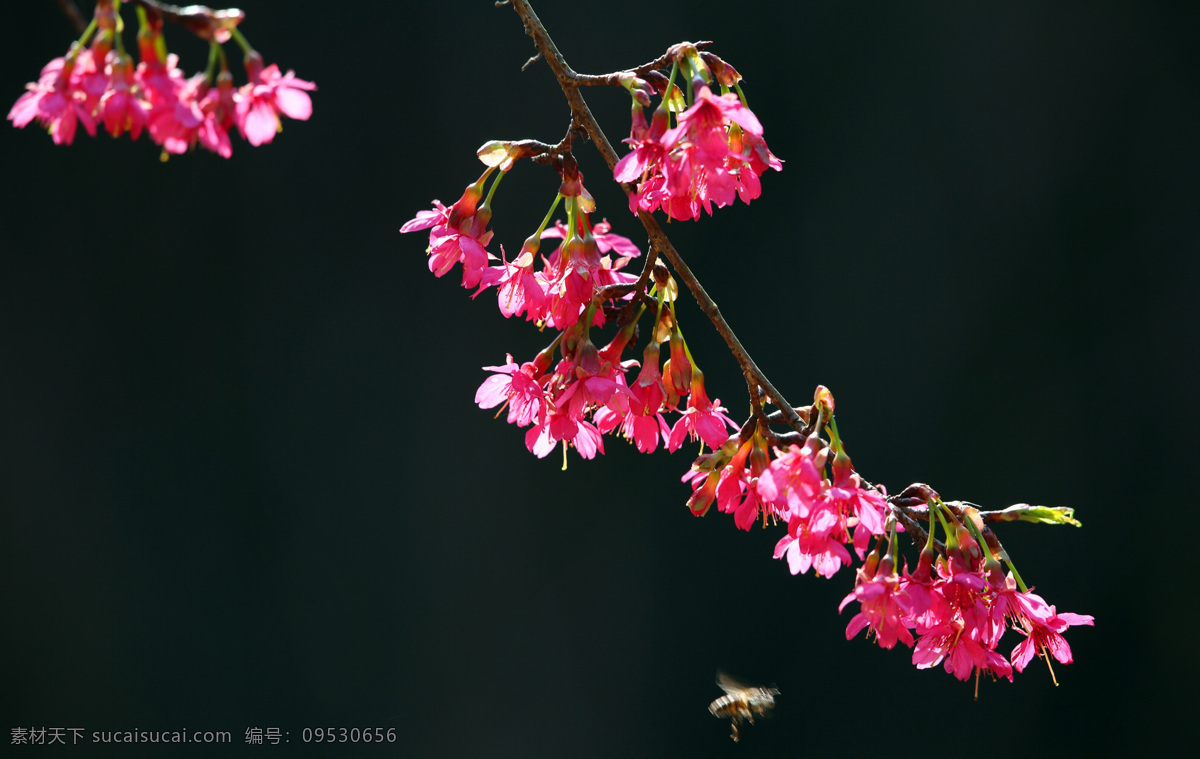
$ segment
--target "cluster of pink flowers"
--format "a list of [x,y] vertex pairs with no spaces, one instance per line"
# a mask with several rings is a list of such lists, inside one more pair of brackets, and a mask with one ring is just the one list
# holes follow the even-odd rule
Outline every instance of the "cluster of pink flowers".
[[[603,434],[615,433],[633,441],[641,452],[654,452],[661,443],[674,452],[690,437],[717,448],[726,442],[732,422],[719,402],[708,399],[702,373],[695,367],[676,324],[669,331],[671,352],[664,371],[659,365],[659,343],[653,340],[643,352],[643,361],[621,359],[633,337],[637,319],[630,321],[602,348],[591,342],[591,329],[605,327],[611,309],[631,297],[631,292],[607,298],[603,290],[614,285],[632,285],[638,277],[623,270],[641,251],[627,238],[613,233],[605,220],[593,226],[588,218],[593,201],[576,181],[563,183],[574,194],[564,197],[568,220],[530,235],[513,261],[487,253],[486,247],[492,238],[490,204],[482,191],[493,166],[449,208],[435,200],[433,210],[423,211],[401,228],[402,233],[429,229],[428,266],[435,275],[442,276],[461,263],[463,286],[481,291],[496,286],[499,309],[505,317],[520,316],[559,332],[549,348],[531,361],[517,364],[509,354],[504,365],[483,367],[493,373],[480,387],[475,400],[483,409],[507,405],[509,422],[528,429],[525,438],[528,450],[543,458],[561,442],[575,448],[586,459],[604,452]],[[549,255],[538,256],[542,239],[561,241]],[[663,415],[673,411],[681,415],[672,427]],[[562,357],[556,363],[553,358],[556,348]]]
[[[439,278],[461,263],[463,288],[478,288],[475,295],[490,287],[497,286],[499,307],[505,317],[524,314],[526,319],[561,331],[575,324],[601,288],[616,284],[632,284],[638,277],[622,270],[641,251],[627,238],[611,233],[607,220],[591,226],[583,207],[587,202],[575,196],[566,199],[576,225],[572,228],[558,222],[553,228],[541,230],[526,240],[516,258],[509,262],[485,250],[492,238],[490,203],[483,201],[483,186],[495,169],[490,167],[450,208],[435,199],[433,210],[421,211],[400,229],[404,233],[429,229],[428,267]],[[560,239],[564,241],[547,257],[538,257],[542,239]],[[604,326],[604,310],[595,308],[593,316],[596,326]]]
[[812,566],[818,575],[829,578],[851,560],[845,544],[852,544],[860,560],[864,557],[870,537],[885,534],[885,521],[891,510],[880,491],[863,487],[844,450],[839,450],[832,466],[832,478],[825,477],[825,462],[830,452],[815,432],[802,446],[794,445],[779,455],[760,479],[757,488],[759,495],[788,525],[788,533],[776,545],[775,558],[786,557],[792,574],[805,573]]
[[[787,559],[791,574],[803,574],[810,568],[827,579],[852,560],[845,545],[852,544],[861,561],[872,537],[885,534],[890,509],[882,492],[864,486],[839,440],[832,466],[826,467],[831,450],[815,431],[801,444],[770,450],[765,437],[756,430],[747,437],[733,437],[710,454],[699,457],[684,478],[694,489],[688,504],[695,514],[704,514],[715,502],[720,512],[732,514],[738,529],[749,530],[759,519],[786,522],[789,530],[777,543],[773,557]],[[813,408],[832,413],[832,397],[826,388],[818,387]]]
[[[675,127],[671,127],[669,107],[671,87],[668,83],[663,100],[648,125],[639,98],[645,88],[631,89],[635,96],[630,137],[626,141],[633,149],[614,166],[614,178],[621,183],[637,182],[636,190],[629,198],[631,212],[660,210],[675,220],[696,220],[702,208],[711,216],[713,204],[719,207],[731,205],[738,196],[746,204],[761,194],[761,176],[767,169],[782,170],[782,162],[770,152],[762,136],[762,124],[736,93],[728,91],[728,83],[722,82],[723,95],[715,95],[704,79],[712,77],[699,55],[682,57],[696,73],[693,83],[694,98],[691,106],[677,115]],[[736,84],[736,72],[726,65],[719,69],[729,83]]]
[[[983,673],[1012,680],[1014,668],[1022,672],[1035,654],[1067,664],[1073,658],[1063,634],[1069,626],[1094,624],[1091,616],[1061,612],[1027,588],[1011,572],[1006,575],[986,544],[981,548],[982,525],[971,508],[957,514],[923,485],[912,489],[929,492],[930,546],[922,553],[915,572],[896,573],[895,534],[899,528],[885,492],[865,484],[854,469],[834,426],[823,420],[832,417],[833,400],[827,389],[819,387],[808,413],[819,413],[832,440],[828,446],[815,430],[802,444],[769,451],[764,438],[755,432],[747,439],[733,437],[713,453],[699,457],[686,477],[694,489],[688,505],[700,515],[715,502],[721,512],[733,514],[737,527],[748,530],[759,518],[786,521],[789,531],[777,542],[774,558],[786,558],[792,575],[813,571],[828,579],[853,561],[846,545],[851,545],[863,565],[856,573],[856,588],[842,601],[839,611],[855,600],[861,608],[847,625],[848,640],[867,627],[881,647],[891,650],[899,641],[913,648],[912,663],[921,670],[944,663],[946,671],[962,680]],[[1011,651],[1011,662],[996,649],[1008,628],[1025,637]],[[932,532],[940,522],[947,536],[945,554],[934,559]],[[866,555],[873,539],[876,550]]]
[[[946,555],[935,557],[930,547],[923,551],[915,571],[897,574],[893,547],[882,557],[874,553],[858,571],[854,590],[843,600],[840,609],[857,600],[861,609],[851,620],[845,632],[848,640],[865,628],[875,635],[879,646],[890,650],[898,641],[913,648],[912,662],[919,670],[943,663],[945,670],[962,681],[980,673],[1013,680],[1013,669],[1023,671],[1035,654],[1067,664],[1072,662],[1072,652],[1062,634],[1070,626],[1094,624],[1093,616],[1061,612],[1029,589],[1018,589],[1018,581],[1011,572],[1006,575],[990,552],[983,551],[964,521],[975,519],[969,512],[961,521],[937,499],[930,503],[931,523],[943,518],[948,533]],[[1011,661],[996,649],[1008,628],[1025,637],[1011,651]]]
[[[574,167],[564,172],[561,197],[565,202],[568,219],[530,235],[512,260],[489,253],[492,187],[485,199],[484,186],[496,167],[507,172],[517,154],[514,143],[490,143],[479,150],[488,169],[450,208],[438,202],[402,227],[402,233],[429,229],[428,266],[439,278],[461,263],[463,286],[481,291],[496,286],[500,311],[560,331],[553,344],[533,361],[485,367],[493,372],[475,397],[483,409],[508,404],[508,422],[527,428],[526,446],[538,456],[546,456],[559,442],[572,446],[588,459],[603,451],[603,434],[620,434],[649,454],[662,443],[670,452],[697,438],[715,451],[738,441],[728,433],[736,426],[718,400],[709,399],[702,374],[686,347],[671,305],[664,310],[665,292],[660,284],[652,339],[638,361],[621,359],[645,306],[601,349],[591,342],[590,329],[604,327],[612,312],[633,295],[631,286],[639,278],[623,270],[640,252],[629,239],[612,233],[606,221],[592,226],[587,216],[595,207]],[[695,101],[670,128],[666,99],[648,127],[640,107],[649,102],[647,81],[629,74],[623,82],[634,95],[634,151],[614,168],[618,179],[642,179],[632,210],[662,208],[676,219],[697,219],[701,208],[729,205],[738,194],[747,202],[762,191],[757,177],[768,168],[781,169],[781,163],[767,150],[758,118],[730,91],[717,97],[705,83],[716,70],[724,88],[738,79],[735,71],[714,56],[701,57],[692,46],[682,46],[673,53],[696,77]],[[562,241],[549,256],[539,255],[543,239]],[[752,523],[758,513],[742,505],[738,524]],[[669,342],[670,357],[660,366],[660,343]],[[721,493],[747,487],[730,480]],[[669,82],[663,89],[664,99],[673,91]],[[615,285],[621,294],[605,295]],[[562,360],[553,362],[556,347]]]
[[248,81],[235,89],[231,73],[223,67],[215,77],[202,73],[185,79],[174,54],[166,54],[159,28],[144,23],[138,36],[140,60],[136,67],[116,35],[116,8],[110,4],[97,7],[97,20],[104,20],[90,47],[75,42],[66,56],[53,59],[43,69],[37,82],[31,83],[6,116],[20,129],[35,120],[47,129],[55,144],[71,145],[81,124],[89,136],[95,136],[99,124],[114,138],[127,134],[135,140],[144,132],[168,154],[181,154],[199,145],[228,159],[232,154],[230,132],[235,129],[254,146],[271,142],[281,128],[280,115],[306,121],[313,113],[309,91],[317,89],[313,83],[296,78],[292,70],[282,75],[275,63],[265,67],[261,56],[247,47],[245,59]]
[[[1058,612],[1001,567],[952,510],[925,486],[911,486],[895,499],[857,474],[836,428],[832,393],[818,386],[811,406],[793,410],[800,421],[791,432],[776,434],[761,407],[741,428],[707,392],[703,376],[684,340],[673,302],[678,288],[662,266],[635,276],[625,268],[642,253],[630,240],[612,232],[608,222],[590,223],[596,205],[584,188],[573,158],[536,142],[545,162],[557,167],[564,180],[550,213],[512,259],[490,252],[493,195],[506,172],[535,149],[525,142],[489,142],[478,151],[487,169],[449,208],[438,201],[401,227],[402,232],[429,230],[428,267],[439,278],[461,265],[463,286],[476,296],[494,286],[502,315],[522,317],[556,333],[549,345],[531,360],[484,367],[490,374],[476,391],[475,403],[525,430],[526,448],[543,458],[561,444],[565,463],[569,447],[588,460],[604,452],[604,435],[621,435],[647,454],[662,446],[674,453],[688,440],[701,440],[701,452],[682,479],[693,488],[686,505],[699,517],[715,506],[741,530],[784,521],[788,530],[775,545],[774,559],[786,559],[791,574],[813,573],[829,579],[859,558],[855,588],[840,607],[857,600],[861,607],[846,629],[848,639],[867,627],[885,649],[901,643],[914,648],[913,661],[920,669],[942,664],[959,679],[986,672],[1011,679],[1037,653],[1070,663],[1072,654],[1061,634],[1071,625],[1092,624],[1092,617]],[[713,95],[701,73],[710,69],[724,89],[738,80],[732,67],[685,44],[675,49],[692,74],[694,102],[671,123],[665,102],[647,125],[640,109],[649,102],[648,82],[628,72],[620,77],[635,99],[633,151],[615,166],[616,180],[639,182],[630,204],[634,212],[662,209],[674,219],[692,219],[739,196],[747,202],[760,194],[759,175],[781,165],[762,142],[762,126],[736,94]],[[913,526],[912,498],[927,508],[929,542],[914,573],[897,574],[895,545],[901,517]],[[646,313],[653,314],[640,360],[624,358]],[[1001,637],[1009,627],[1025,636],[1008,660],[996,650]],[[946,536],[944,554],[933,561],[934,532],[940,523]],[[615,333],[606,343],[593,340],[593,333],[615,322]],[[549,223],[560,202],[565,206],[566,222]],[[665,75],[664,101],[679,99]],[[547,256],[540,249],[547,238],[558,242]]]
[[[563,345],[573,345],[551,369],[552,350],[541,353],[532,361],[517,365],[509,354],[505,365],[483,367],[494,374],[482,383],[474,400],[485,410],[508,404],[508,421],[521,427],[530,426],[525,436],[526,447],[537,456],[544,457],[560,442],[568,443],[587,459],[604,452],[603,435],[614,432],[632,441],[640,452],[653,453],[661,442],[670,452],[679,449],[685,441],[699,439],[709,446],[722,446],[729,438],[729,429],[735,426],[719,402],[708,399],[701,372],[694,370],[690,384],[683,388],[672,386],[669,371],[665,376],[658,363],[657,345],[647,347],[632,387],[627,375],[640,364],[635,360],[619,360],[634,331],[625,328],[601,349],[591,342],[586,330],[573,327],[564,334]],[[667,423],[664,414],[680,413],[673,426]],[[678,408],[679,401],[684,401],[684,411]]]

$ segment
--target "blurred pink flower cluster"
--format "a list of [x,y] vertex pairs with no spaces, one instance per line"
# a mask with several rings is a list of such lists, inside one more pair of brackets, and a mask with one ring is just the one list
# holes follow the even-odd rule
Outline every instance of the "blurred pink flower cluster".
[[228,24],[209,43],[215,47],[212,61],[221,61],[219,72],[211,64],[208,71],[185,79],[174,54],[166,54],[159,23],[148,22],[141,12],[138,40],[140,62],[135,65],[120,40],[117,7],[110,2],[98,4],[95,22],[65,56],[52,59],[9,111],[7,118],[19,129],[34,121],[46,128],[55,144],[71,145],[81,124],[90,137],[102,126],[113,138],[127,134],[135,140],[144,132],[168,154],[183,154],[198,145],[227,158],[233,154],[230,133],[236,130],[246,141],[255,146],[271,142],[281,128],[280,116],[306,121],[312,114],[312,104],[308,92],[316,89],[315,84],[296,78],[292,70],[283,75],[274,63],[266,67],[260,54],[243,44],[248,81],[236,89],[217,40],[232,35],[244,44],[244,38]]

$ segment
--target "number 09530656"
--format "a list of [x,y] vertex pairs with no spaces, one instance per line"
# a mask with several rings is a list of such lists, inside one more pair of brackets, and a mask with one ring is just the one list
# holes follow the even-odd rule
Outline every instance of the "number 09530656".
[[306,743],[393,743],[397,740],[396,729],[379,727],[372,728],[318,727],[313,728],[307,727],[301,731],[302,740]]

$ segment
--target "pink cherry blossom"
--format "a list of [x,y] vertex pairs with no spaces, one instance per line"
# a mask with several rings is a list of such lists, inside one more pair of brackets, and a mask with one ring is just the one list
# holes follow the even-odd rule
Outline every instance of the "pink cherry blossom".
[[[661,412],[664,396],[662,389],[658,362],[659,350],[658,345],[652,341],[644,350],[641,369],[633,385],[627,385],[624,373],[617,373],[614,378],[622,388],[622,393],[617,396],[622,402],[611,407],[606,407],[596,412],[596,424],[602,433],[611,432],[619,427],[623,436],[635,444],[639,452],[652,453],[657,449],[660,439],[665,446],[671,432]],[[617,340],[601,352],[610,356],[620,354],[614,350]],[[628,369],[637,364],[633,361],[622,364]]]
[[884,534],[886,517],[889,508],[882,494],[872,489],[863,488],[861,479],[854,473],[849,459],[841,448],[833,466],[833,483],[825,478],[824,469],[830,451],[815,432],[805,442],[803,447],[794,445],[777,453],[776,457],[758,479],[756,486],[766,512],[788,521],[789,535],[776,545],[775,558],[787,556],[792,574],[805,572],[811,566],[819,564],[818,571],[827,577],[849,562],[849,554],[842,545],[851,540],[849,530],[854,527],[853,544],[861,560],[871,536]]
[[[712,155],[705,150],[714,146],[690,141],[681,141],[668,160],[662,164],[665,182],[662,188],[666,195],[660,206],[672,218],[678,220],[693,220],[698,219],[702,208],[711,216],[713,203],[720,207],[729,206],[736,196],[737,181],[735,176],[726,170],[728,146],[720,154]],[[683,125],[667,133],[664,139],[671,138]]]
[[95,122],[89,109],[85,106],[87,95],[81,88],[78,78],[73,75],[78,60],[90,60],[91,50],[79,50],[75,57],[53,59],[43,69],[37,83],[27,83],[27,92],[19,98],[10,110],[7,117],[17,128],[22,128],[35,118],[48,129],[55,144],[70,145],[74,139],[78,123],[82,122],[89,135],[95,136]]
[[1068,627],[1081,625],[1094,626],[1094,616],[1065,612],[1059,613],[1054,606],[1048,604],[1039,596],[1030,592],[1022,595],[1023,607],[1023,625],[1013,627],[1017,632],[1027,636],[1011,652],[1013,667],[1022,672],[1036,653],[1047,652],[1063,665],[1073,662],[1072,651],[1062,634]]
[[852,638],[866,626],[875,634],[877,643],[883,648],[891,650],[898,641],[912,648],[914,640],[903,620],[913,610],[913,602],[901,579],[892,569],[890,561],[885,560],[874,575],[869,578],[860,568],[855,588],[839,605],[839,613],[853,600],[860,604],[860,611],[850,621],[846,630],[847,641]]
[[629,183],[638,180],[645,182],[651,174],[656,173],[659,165],[666,157],[668,149],[660,140],[669,127],[669,117],[665,108],[660,108],[655,111],[651,125],[646,123],[644,112],[640,106],[632,110],[631,136],[623,141],[632,146],[633,150],[614,165],[614,177],[618,182]]
[[[725,128],[730,122],[738,124],[745,132],[761,137],[764,129],[754,113],[741,102],[738,96],[731,92],[716,97],[707,86],[699,86],[693,105],[679,115],[678,121],[688,139],[704,146],[707,153],[714,156],[723,155],[728,149]],[[673,141],[664,137],[664,141],[669,144]]]
[[141,59],[135,71],[134,79],[139,84],[143,96],[148,102],[152,110],[164,107],[173,107],[178,100],[178,93],[187,85],[187,80],[178,66],[178,56],[170,53],[163,62],[158,60],[153,47],[139,44]]
[[660,350],[657,343],[651,341],[644,350],[641,369],[633,385],[629,388],[631,399],[630,410],[624,431],[627,438],[634,440],[640,452],[650,453],[656,450],[660,436],[664,446],[668,444],[670,436],[670,430],[661,412],[665,399],[659,363]]
[[148,122],[149,112],[134,90],[136,85],[133,61],[129,56],[110,52],[111,86],[99,100],[100,115],[107,131],[114,137],[119,137],[125,132],[129,133],[131,139],[137,139]]
[[593,459],[596,455],[604,453],[603,438],[598,429],[591,423],[584,421],[580,421],[578,430],[571,441],[572,445],[583,458],[588,460]]
[[528,430],[525,436],[525,443],[529,451],[539,458],[543,458],[553,451],[558,441],[551,435],[548,423],[541,422]]
[[535,362],[527,362],[519,365],[514,362],[511,354],[507,354],[505,366],[484,366],[484,370],[496,373],[487,378],[476,392],[475,401],[483,409],[493,408],[504,403],[508,404],[508,422],[523,427],[534,422],[544,402],[545,394],[540,379],[541,371]]
[[526,444],[528,449],[540,458],[546,456],[561,441],[569,442],[587,460],[604,453],[602,434],[594,424],[584,419],[574,418],[555,405],[547,403],[542,408],[542,412],[539,422],[526,433]]
[[463,270],[463,287],[472,288],[480,284],[486,271],[489,258],[486,248],[494,233],[487,229],[491,211],[478,205],[482,197],[482,183],[490,173],[490,168],[476,184],[467,187],[459,201],[447,209],[439,200],[433,200],[434,210],[418,212],[415,218],[405,223],[399,230],[403,233],[430,229],[429,268],[436,276],[441,277],[450,271],[455,264],[461,263]]
[[235,124],[235,95],[231,75],[227,70],[218,74],[216,87],[210,87],[197,105],[203,115],[203,121],[199,128],[197,136],[200,144],[207,149],[225,158],[231,158],[232,150],[229,132]]
[[729,438],[729,429],[736,429],[737,425],[725,412],[718,399],[710,401],[706,393],[702,375],[698,371],[694,373],[686,408],[682,416],[673,427],[668,443],[668,449],[673,452],[681,446],[686,438],[694,439],[699,438],[711,448],[718,448]]
[[80,51],[72,77],[72,82],[83,108],[95,118],[97,114],[102,96],[111,88],[111,70],[109,64],[109,45],[100,43],[99,35],[91,48]]
[[199,130],[204,121],[204,114],[200,107],[199,102],[207,92],[208,86],[203,74],[197,74],[187,81],[176,93],[176,99],[171,101],[162,100],[150,112],[148,127],[151,138],[158,144],[162,145],[165,152],[172,154],[184,154],[197,142]]
[[[774,558],[787,558],[789,570],[793,575],[806,573],[810,567],[814,568],[816,573],[828,579],[838,572],[842,566],[850,564],[851,558],[842,541],[830,537],[829,533],[817,530],[812,532],[804,531],[794,535],[790,532],[778,541],[774,553]],[[817,527],[822,526],[818,520]]]
[[804,446],[792,445],[783,451],[778,451],[768,470],[761,475],[756,486],[763,501],[773,508],[776,515],[785,520],[806,519],[821,499],[825,481],[822,471],[828,450],[815,434],[808,438]]
[[737,193],[741,200],[747,204],[761,195],[761,175],[768,169],[782,171],[782,161],[771,153],[761,135],[731,130],[730,151],[726,165],[727,170],[737,177]]
[[547,297],[542,281],[535,272],[536,248],[527,240],[517,257],[511,262],[503,261],[503,245],[501,249],[502,264],[488,268],[482,273],[479,285],[480,289],[475,295],[488,287],[496,286],[498,303],[501,313],[507,318],[524,312],[528,321],[540,321],[544,320]]
[[714,203],[718,208],[729,205],[739,196],[745,203],[759,196],[761,189],[759,177],[767,168],[782,169],[782,162],[771,154],[762,138],[762,127],[756,116],[732,92],[716,97],[707,86],[699,86],[692,106],[678,116],[677,126],[668,129],[666,111],[660,108],[648,126],[640,107],[634,109],[630,138],[625,141],[634,149],[614,166],[614,178],[621,182],[639,181],[636,190],[629,198],[632,212],[663,210],[669,217],[680,220],[695,220],[702,209],[711,215]]
[[[576,323],[598,289],[611,284],[626,284],[636,281],[637,276],[620,271],[634,257],[640,255],[639,249],[629,239],[610,232],[611,227],[605,220],[590,228],[582,211],[577,235],[571,235],[567,227],[560,222],[542,232],[542,239],[557,238],[565,241],[544,260],[544,269],[533,275],[538,287],[545,296],[536,315],[531,314],[530,318],[560,330],[569,328]],[[520,272],[522,293],[530,291],[534,286],[525,273]],[[603,326],[603,310],[597,310],[594,317],[596,326]],[[513,280],[515,273],[500,280],[506,282]],[[612,251],[618,255],[615,260],[609,255]]]
[[735,124],[748,133],[762,135],[762,127],[752,112],[741,103],[737,95],[730,93],[715,97],[707,86],[700,86],[693,105],[679,116],[677,126],[663,134],[661,141],[669,151],[670,159],[659,164],[665,179],[664,188],[668,197],[662,206],[670,217],[681,220],[698,218],[700,206],[711,214],[713,202],[719,207],[731,204],[737,192],[737,177],[726,169],[731,152],[729,141],[728,125]]
[[1012,679],[1012,668],[1008,661],[980,640],[980,629],[971,627],[960,611],[951,607],[951,612],[941,618],[936,626],[927,628],[917,625],[917,631],[920,635],[913,649],[912,662],[919,669],[931,668],[944,661],[944,670],[961,680],[967,680],[976,671],[987,672]]
[[815,501],[806,515],[792,514],[789,519],[788,534],[776,545],[774,557],[778,559],[786,555],[792,574],[805,573],[811,565],[815,567],[818,574],[828,578],[837,572],[842,566],[850,564],[850,555],[844,546],[847,541],[844,518],[829,499],[822,497]]
[[[569,358],[562,359],[549,377],[536,380],[544,393],[539,399],[536,425],[526,433],[526,446],[539,457],[546,456],[559,441],[571,444],[586,459],[604,452],[601,428],[612,429],[612,415],[620,417],[629,412],[629,393],[622,374],[637,362],[615,363],[603,359],[603,355],[585,335],[579,340]],[[481,388],[477,398],[495,405],[500,395],[512,396],[514,391],[505,389],[503,379],[491,379],[489,389]],[[517,372],[507,365],[495,369],[511,375],[515,391]],[[588,421],[587,415],[596,415],[597,421]]]
[[312,115],[312,102],[307,92],[317,90],[314,83],[296,78],[293,71],[281,74],[276,63],[263,68],[263,58],[255,52],[246,57],[246,66],[249,82],[238,90],[236,101],[236,122],[244,138],[252,145],[256,146],[271,142],[282,127],[279,116],[283,115],[296,120],[307,120]]
[[835,481],[826,489],[824,496],[830,500],[836,510],[847,519],[847,526],[855,525],[853,543],[860,560],[864,557],[866,548],[871,536],[885,534],[884,528],[888,507],[884,498],[878,491],[865,489],[861,485],[861,480],[857,474],[852,473],[848,476],[840,479],[835,475]]
[[[950,549],[948,559],[939,559],[935,565],[936,572],[931,589],[934,594],[944,599],[949,606],[949,615],[958,619],[961,626],[969,632],[974,639],[987,643],[992,648],[998,640],[999,635],[992,623],[987,603],[990,599],[986,592],[987,584],[981,572],[969,568],[959,553]],[[919,633],[925,632],[919,623],[917,627]]]
[[661,439],[665,445],[670,433],[669,426],[661,414],[640,415],[631,409],[620,421],[623,436],[634,443],[638,451],[644,453],[652,453],[656,450]]
[[916,642],[913,653],[913,663],[920,669],[930,668],[944,661],[944,669],[960,680],[967,681],[976,671],[1013,680],[1012,666],[1003,656],[981,644],[969,634],[964,634],[961,627],[951,622],[929,631]]
[[614,396],[623,399],[623,393],[628,391],[612,377],[599,374],[591,374],[578,377],[567,385],[554,400],[564,419],[579,420],[592,411],[600,407],[616,406],[611,410],[620,413],[628,408],[627,403],[613,403]]
[[[994,597],[980,572],[970,568],[960,548],[952,548],[948,551],[950,558],[939,558],[936,563],[936,574],[926,587],[928,605],[921,613],[913,615],[908,621],[920,637],[914,647],[912,662],[921,670],[945,662],[945,670],[964,681],[975,672],[985,672],[1012,680],[1013,674],[1012,665],[994,649],[1003,633],[1003,626],[996,628],[988,608]],[[918,585],[910,584],[905,587],[913,595]],[[929,571],[920,567],[917,575],[927,577]],[[919,578],[906,577],[910,582]],[[922,567],[926,566],[923,555]]]
[[694,466],[682,477],[683,481],[688,482],[693,488],[692,496],[687,501],[688,508],[697,516],[705,515],[716,498],[716,491],[719,483],[720,471],[708,471]]
[[[602,255],[615,251],[619,257],[627,260],[641,255],[640,249],[629,238],[612,232],[612,225],[607,219],[603,219],[591,228],[591,233],[595,240],[598,252]],[[541,235],[542,239],[553,238],[564,239],[568,230],[561,221],[557,221],[554,226],[545,230]]]
[[431,272],[440,277],[449,272],[455,264],[461,263],[463,274],[462,286],[468,288],[474,287],[479,283],[486,268],[489,257],[485,247],[492,237],[491,230],[480,230],[476,224],[472,224],[468,229],[457,229],[447,225],[441,225],[433,228],[430,234],[430,256],[428,264]]
[[717,489],[717,502],[718,510],[724,513],[734,514],[735,524],[739,529],[748,530],[756,523],[758,514],[758,502],[757,491],[748,487],[750,475],[746,465],[752,446],[752,440],[746,440],[739,448],[737,453],[727,466],[723,468]]

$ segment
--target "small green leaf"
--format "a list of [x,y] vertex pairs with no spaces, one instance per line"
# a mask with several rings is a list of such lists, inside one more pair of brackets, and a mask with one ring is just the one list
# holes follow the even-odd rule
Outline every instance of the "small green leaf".
[[1083,525],[1074,518],[1074,508],[1060,507],[1034,506],[1027,504],[1018,504],[998,512],[991,512],[994,516],[990,521],[1022,521],[1045,524],[1067,524],[1078,527]]

